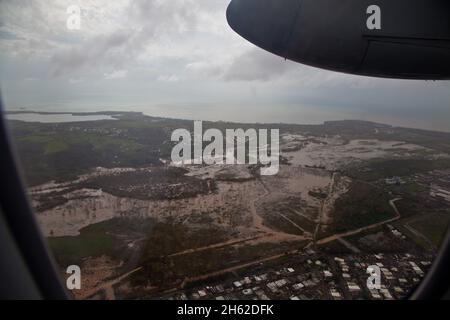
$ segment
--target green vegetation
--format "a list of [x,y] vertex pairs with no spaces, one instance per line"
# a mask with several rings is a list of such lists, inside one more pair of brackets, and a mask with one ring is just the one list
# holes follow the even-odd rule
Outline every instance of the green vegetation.
[[48,143],[47,144],[45,148],[45,153],[48,154],[53,154],[67,150],[69,147],[69,146],[66,142],[62,141],[60,141],[54,140],[56,141],[51,141]]
[[262,216],[264,220],[264,225],[268,226],[270,228],[281,231],[286,233],[298,235],[302,235],[304,232],[282,216],[275,214],[264,214]]
[[[86,257],[98,257],[103,255],[122,260],[126,260],[129,253],[126,249],[126,240],[138,239],[152,232],[155,225],[155,220],[150,218],[143,219],[131,218],[113,218],[113,219],[91,225],[80,230],[80,235],[71,237],[52,237],[48,238],[50,248],[56,258],[57,262],[62,266],[66,266],[70,264],[80,264]],[[125,238],[120,235],[126,235]]]
[[292,234],[300,235],[304,234],[304,231],[308,232],[313,233],[315,228],[315,223],[298,214],[292,209],[285,207],[287,205],[282,205],[278,208],[272,208],[264,214],[262,216],[264,220],[264,224],[271,228],[284,232]]
[[104,175],[93,178],[81,183],[81,187],[96,189],[100,189],[111,194],[121,197],[131,197],[135,199],[149,200],[150,199],[156,200],[163,199],[177,199],[197,196],[199,194],[207,194],[215,189],[215,182],[186,176],[187,170],[183,168],[171,167],[153,167],[148,170],[141,170],[119,173],[112,175]]
[[352,252],[350,249],[345,246],[340,242],[336,240],[322,245],[318,245],[318,249],[323,252],[333,255],[340,254],[351,254]]
[[[40,211],[65,203],[67,193],[84,188],[100,189],[115,196],[144,200],[179,199],[217,191],[214,179],[235,182],[244,181],[231,170],[223,170],[213,179],[202,179],[186,176],[187,170],[163,165],[164,160],[169,160],[173,144],[170,140],[172,131],[181,127],[192,131],[193,121],[156,118],[134,113],[113,114],[119,120],[51,124],[10,121],[13,135],[23,166],[27,181],[30,186],[53,180],[71,180],[95,167],[113,168],[118,167],[136,169],[131,171],[92,176],[82,181],[73,181],[64,189],[33,196],[40,204],[36,209]],[[116,271],[143,266],[141,270],[131,275],[132,295],[142,299],[141,291],[149,290],[150,285],[162,290],[179,285],[189,286],[190,281],[204,281],[206,274],[212,278],[224,277],[231,272],[239,272],[231,269],[255,262],[251,267],[253,271],[263,264],[277,263],[286,258],[286,252],[303,248],[310,240],[286,242],[262,242],[244,241],[230,245],[228,241],[242,237],[247,231],[234,226],[249,226],[251,217],[241,212],[249,208],[237,203],[233,210],[223,210],[222,200],[215,208],[193,210],[191,201],[172,202],[164,206],[167,215],[180,210],[191,213],[188,218],[177,216],[163,222],[151,219],[139,219],[132,213],[139,208],[131,208],[126,214],[134,218],[118,218],[98,223],[82,229],[79,236],[49,238],[50,246],[61,266],[72,264],[82,264],[85,259],[105,255],[125,263]],[[427,186],[414,182],[412,178],[405,178],[406,184],[387,186],[382,179],[394,176],[406,176],[435,169],[450,169],[450,159],[426,160],[428,151],[412,151],[414,159],[379,159],[361,162],[361,166],[345,173],[354,179],[348,191],[336,200],[330,223],[318,235],[318,239],[331,235],[369,226],[395,217],[395,213],[389,202],[392,198],[403,197],[396,204],[402,216],[401,220],[391,223],[409,238],[405,239],[393,234],[386,225],[381,225],[344,238],[363,252],[422,252],[428,241],[437,247],[450,220],[450,215],[443,213],[442,205],[437,205],[433,202],[422,201],[429,190]],[[233,128],[279,128],[281,132],[306,134],[310,136],[339,135],[344,140],[361,139],[400,140],[435,148],[440,151],[450,151],[450,134],[394,128],[361,121],[341,121],[309,126],[276,124],[271,125],[203,122],[204,130],[212,127],[222,130]],[[309,204],[293,191],[275,202],[269,195],[267,202],[256,206],[265,223],[271,228],[292,234],[303,234],[302,229],[313,234],[316,228],[315,219],[320,209],[315,204]],[[351,253],[350,249],[337,240],[316,248],[331,255]],[[308,191],[308,195],[322,202],[328,197],[327,191],[318,189]],[[259,170],[258,165],[250,167],[252,174],[257,177]],[[90,197],[82,193],[71,193],[73,197]],[[224,228],[214,225],[215,221],[227,223]],[[275,261],[263,262],[264,258],[273,256]],[[408,225],[418,233],[408,231]],[[375,144],[366,140],[367,145]]]
[[429,187],[415,182],[409,182],[411,183],[407,183],[404,185],[399,186],[399,189],[403,192],[410,193],[408,194],[413,194],[423,192],[429,192]]
[[[280,243],[262,243],[254,245],[248,244],[244,245],[226,246],[169,257],[168,256],[151,258],[144,261],[144,269],[140,272],[136,273],[131,276],[136,285],[141,286],[149,283],[157,286],[161,289],[181,283],[184,279],[199,276],[237,266],[270,256],[275,255],[283,254],[289,251],[295,250],[303,247],[306,242],[300,241]],[[156,248],[159,243],[151,245]]]
[[415,230],[425,237],[437,248],[439,247],[448,229],[450,222],[450,214],[438,213],[430,214],[424,215],[419,218],[412,219],[414,220],[407,224]]
[[114,238],[105,231],[104,224],[98,224],[92,225],[81,230],[79,236],[71,237],[60,237],[48,238],[49,245],[51,250],[55,256],[58,263],[62,266],[73,264],[81,265],[83,258],[90,257],[96,257],[104,255],[110,256],[114,256]]
[[[179,128],[193,129],[193,121],[150,117],[140,113],[126,112],[100,112],[96,113],[80,113],[76,115],[87,115],[104,114],[112,116],[117,120],[104,120],[68,123],[37,123],[14,121],[9,122],[27,182],[29,186],[40,184],[51,180],[64,181],[71,180],[94,167],[136,167],[160,164],[160,159],[169,159],[173,144],[170,140],[172,131]],[[246,130],[250,128],[280,129],[281,134],[287,132],[320,136],[329,135],[339,135],[345,140],[360,139],[399,140],[418,144],[444,152],[450,152],[450,134],[446,133],[402,128],[393,128],[389,126],[362,121],[338,121],[326,122],[322,125],[266,124],[244,124],[224,122],[208,122],[203,122],[204,131],[212,127],[221,130],[239,128]],[[450,160],[381,160],[372,164],[370,172],[358,172],[358,177],[364,180],[373,180],[395,175],[407,175],[411,173],[442,168],[450,168]]]
[[395,213],[393,209],[389,204],[390,199],[387,193],[381,189],[364,182],[353,181],[348,192],[338,199],[335,203],[334,211],[332,215],[333,219],[333,223],[327,228],[326,234],[337,233],[343,232],[363,227],[395,217]]
[[[349,242],[365,253],[407,253],[411,254],[418,253],[423,253],[423,249],[408,238],[406,239],[402,239],[391,232],[387,225],[382,225],[345,238]],[[390,225],[394,225],[399,231],[401,231],[394,222]]]
[[156,224],[146,239],[146,245],[142,256],[142,260],[144,263],[148,260],[152,260],[156,258],[162,257],[189,249],[202,247],[228,240],[228,234],[222,230],[212,226],[208,229],[204,228],[197,228],[193,229],[181,224],[173,223],[161,223]]
[[424,160],[426,159],[380,159],[371,161],[361,170],[348,170],[347,175],[353,178],[368,181],[374,181],[376,180],[394,176],[408,176],[413,174],[431,171],[431,170],[446,169],[450,169],[450,159]]
[[116,121],[105,120],[88,122],[51,124],[47,123],[33,123],[17,121],[9,121],[13,137],[23,169],[26,180],[29,186],[40,184],[51,180],[64,181],[72,180],[94,167],[134,167],[156,165],[160,164],[160,158],[169,158],[171,150],[170,134],[173,128],[181,128],[186,127],[192,122],[186,121],[154,118],[132,113],[121,113]]
[[[197,228],[193,229],[181,224],[168,222],[163,224],[162,222],[156,224],[147,235],[146,242],[140,260],[139,264],[145,266],[145,272],[134,275],[137,284],[149,282],[161,284],[167,280],[174,281],[178,277],[173,278],[174,274],[172,272],[173,264],[172,259],[178,259],[175,257],[170,259],[170,255],[192,249],[200,248],[222,242],[227,241],[230,236],[227,232],[212,226],[209,228]],[[187,256],[192,255],[188,253]]]
[[189,255],[179,256],[172,259],[174,266],[173,271],[177,276],[182,278],[185,275],[192,276],[201,275],[243,264],[274,255],[280,254],[284,254],[285,252],[301,248],[304,242],[298,241],[287,243],[262,243],[254,245],[229,246],[214,250],[197,252]]

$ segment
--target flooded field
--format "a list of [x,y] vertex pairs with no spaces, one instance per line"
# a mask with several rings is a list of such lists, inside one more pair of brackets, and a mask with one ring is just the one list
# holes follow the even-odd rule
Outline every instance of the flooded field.
[[[346,142],[338,137],[318,139],[312,142],[310,137],[298,135],[284,136],[282,147],[289,150],[282,153],[289,161],[289,165],[281,165],[278,175],[255,178],[248,167],[244,165],[231,166],[227,165],[189,166],[186,176],[213,180],[217,185],[217,191],[181,199],[144,200],[113,195],[100,189],[74,189],[75,184],[94,178],[134,172],[135,168],[97,168],[88,174],[82,175],[75,181],[59,183],[52,182],[31,188],[30,193],[34,206],[39,207],[37,196],[54,194],[67,191],[63,196],[66,202],[51,209],[39,211],[37,216],[45,235],[50,237],[77,236],[80,230],[88,226],[117,217],[144,218],[153,218],[164,221],[170,218],[186,224],[214,224],[224,228],[232,228],[245,236],[255,231],[272,232],[280,232],[280,228],[272,226],[266,220],[272,220],[274,215],[301,230],[299,234],[311,237],[313,232],[304,230],[285,214],[270,209],[284,203],[295,208],[296,215],[300,215],[314,224],[326,224],[332,221],[333,202],[348,190],[350,179],[336,174],[334,171],[355,162],[386,157],[412,157],[418,153],[434,156],[433,150],[416,145],[397,141],[355,140]],[[300,150],[290,151],[292,147],[300,146]]]
[[351,164],[358,163],[372,159],[387,158],[435,157],[440,155],[434,150],[417,145],[398,141],[361,140],[345,141],[338,137],[316,139],[308,141],[305,136],[303,142],[288,141],[287,144],[291,148],[296,145],[300,145],[300,150],[285,153],[287,158],[293,165],[319,167],[329,170],[337,170]]
[[[281,152],[279,172],[272,176],[262,176],[258,165],[172,165],[168,157],[160,156],[161,145],[156,143],[157,157],[153,164],[137,165],[126,162],[121,166],[92,166],[73,177],[61,175],[60,179],[30,186],[29,194],[41,228],[62,268],[69,264],[80,264],[84,271],[83,290],[75,294],[77,298],[103,299],[157,297],[169,291],[183,290],[198,282],[203,283],[234,274],[242,269],[253,268],[299,254],[307,254],[311,250],[346,250],[355,253],[380,247],[396,236],[385,227],[391,225],[425,243],[424,237],[430,238],[439,236],[424,227],[420,234],[414,220],[407,218],[403,223],[401,212],[409,212],[418,208],[410,194],[438,198],[442,191],[431,193],[426,184],[437,179],[428,178],[429,170],[445,169],[449,158],[446,152],[410,142],[370,138],[345,138],[340,135],[316,135],[305,133],[282,133],[280,147]],[[143,141],[136,128],[99,130],[115,136],[134,134],[133,141]],[[402,234],[394,248],[420,253],[415,244]],[[94,141],[110,155],[115,149],[109,149],[113,140],[98,141],[95,136]],[[50,143],[47,137],[32,138],[38,143]],[[67,129],[70,135],[82,128],[69,125]],[[442,190],[445,180],[432,190]],[[382,240],[368,242],[374,234]],[[54,150],[59,144],[51,145],[44,150]],[[112,164],[116,164],[116,158],[112,156]],[[437,217],[447,217],[445,212]]]

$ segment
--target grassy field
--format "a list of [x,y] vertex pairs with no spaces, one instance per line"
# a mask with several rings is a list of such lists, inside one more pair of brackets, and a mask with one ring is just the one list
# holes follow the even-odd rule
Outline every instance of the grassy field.
[[284,218],[285,217],[289,219],[295,223],[292,219],[283,213],[281,213],[285,216],[284,217],[279,215],[275,213],[271,213],[273,214],[266,214],[262,215],[262,216],[264,220],[264,225],[265,225],[276,230],[287,233],[296,235],[300,235],[304,234],[304,232],[298,228],[288,220]]
[[400,190],[400,192],[404,192],[407,193],[412,194],[429,191],[429,186],[425,186],[421,184],[413,182],[409,182],[411,183],[407,183],[404,185],[398,186],[398,187]]
[[352,252],[350,249],[345,246],[340,242],[336,240],[322,245],[318,245],[318,249],[325,253],[334,255],[337,254],[351,254]]
[[93,167],[133,167],[154,165],[160,163],[159,159],[170,156],[171,147],[170,138],[170,127],[184,127],[188,122],[180,120],[159,120],[141,115],[125,114],[115,121],[101,121],[51,124],[47,123],[35,123],[16,121],[9,122],[15,144],[23,169],[27,184],[31,186],[52,180],[63,181],[75,179],[79,175],[86,172]]
[[[91,257],[96,257],[104,255],[119,259],[125,259],[129,252],[126,249],[126,244],[125,239],[137,239],[147,234],[151,233],[156,224],[154,220],[149,218],[145,219],[115,218],[110,220],[91,225],[80,230],[80,235],[72,237],[53,237],[47,238],[50,248],[59,264],[63,266],[71,264],[81,264],[84,258]],[[125,238],[121,235],[127,236]]]
[[66,266],[72,264],[80,265],[84,258],[89,257],[96,257],[104,255],[110,256],[114,256],[114,240],[112,236],[107,234],[101,224],[97,224],[88,227],[81,230],[80,235],[75,237],[62,237],[48,238],[49,246],[60,266]]
[[[55,124],[15,121],[8,121],[28,185],[34,185],[53,180],[70,180],[94,167],[132,167],[158,164],[160,158],[166,159],[170,157],[173,144],[170,140],[172,131],[181,127],[192,131],[193,125],[192,121],[151,117],[139,113],[127,112],[102,112],[113,116],[116,120],[105,120]],[[384,140],[396,139],[431,147],[441,151],[450,151],[450,134],[419,130],[398,128],[362,121],[338,121],[326,122],[322,125],[264,124],[243,124],[223,122],[206,122],[202,123],[205,130],[212,127],[220,129],[243,128],[279,128],[281,133],[306,133],[319,136],[339,134],[344,139],[365,139],[373,138]],[[394,175],[407,175],[411,173],[440,168],[450,168],[450,160],[381,160],[370,163],[371,171],[357,173],[361,179],[372,180]],[[375,127],[378,133],[373,135]],[[356,174],[352,170],[349,174]]]
[[349,242],[365,253],[408,253],[412,254],[416,253],[423,253],[423,248],[408,238],[406,239],[402,239],[394,235],[386,225],[384,225],[344,238]]
[[378,159],[367,162],[368,164],[364,166],[364,170],[349,170],[346,174],[353,178],[366,181],[373,181],[389,177],[398,176],[407,176],[418,173],[427,172],[433,170],[450,168],[450,159],[439,159],[435,160],[417,159]]
[[448,229],[450,222],[450,214],[440,213],[433,213],[425,215],[418,218],[413,219],[408,225],[412,228],[417,231],[428,239],[435,247],[439,247]]
[[141,272],[136,273],[132,275],[132,283],[138,286],[145,285],[149,283],[157,286],[161,289],[173,286],[181,283],[184,279],[203,275],[238,266],[271,256],[302,248],[305,244],[304,240],[284,243],[263,243],[252,245],[249,244],[245,245],[227,246],[216,248],[170,257],[155,257],[151,259],[147,259],[143,264],[144,268]]
[[335,203],[334,211],[332,215],[333,219],[332,223],[328,227],[325,235],[330,234],[343,232],[355,229],[379,222],[395,217],[395,212],[389,204],[390,197],[385,191],[369,184],[357,181],[353,181],[348,192],[338,199]]

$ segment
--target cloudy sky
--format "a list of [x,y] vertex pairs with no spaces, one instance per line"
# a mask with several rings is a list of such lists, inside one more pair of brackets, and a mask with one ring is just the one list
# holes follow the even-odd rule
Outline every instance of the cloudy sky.
[[[312,68],[284,60],[253,46],[232,31],[227,24],[224,12],[230,0],[102,0],[98,1],[0,0],[0,86],[4,103],[8,109],[26,108],[35,110],[60,111],[136,110],[152,115],[213,120],[314,123],[335,119],[364,119],[399,125],[450,131],[450,82],[388,80],[346,75]],[[81,7],[81,30],[69,30],[66,25],[68,7],[75,4]]]

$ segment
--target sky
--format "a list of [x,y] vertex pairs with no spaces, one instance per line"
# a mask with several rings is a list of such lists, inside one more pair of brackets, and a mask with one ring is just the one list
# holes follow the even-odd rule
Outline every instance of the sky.
[[[4,104],[9,111],[24,108],[41,111],[100,111],[105,110],[142,111],[149,115],[206,120],[223,120],[249,122],[320,123],[327,120],[358,119],[403,126],[450,131],[450,81],[421,81],[382,79],[349,75],[313,68],[285,60],[256,47],[236,34],[227,24],[225,10],[231,0],[58,0],[0,0],[0,87]],[[77,4],[81,9],[81,29],[73,30],[67,29],[67,7]]]

